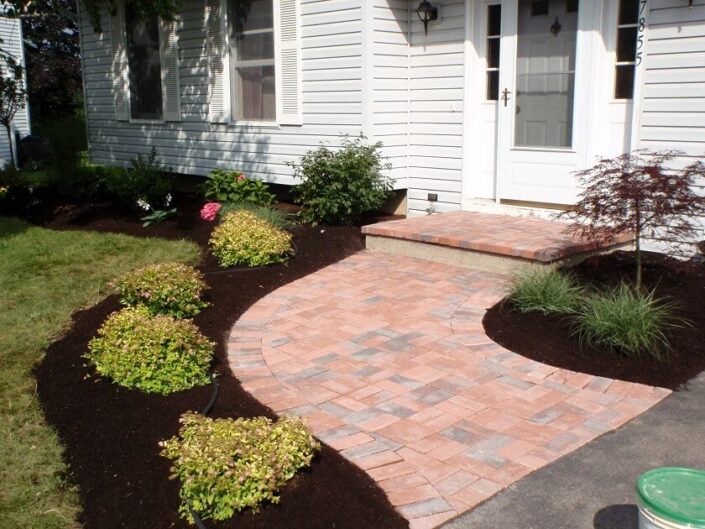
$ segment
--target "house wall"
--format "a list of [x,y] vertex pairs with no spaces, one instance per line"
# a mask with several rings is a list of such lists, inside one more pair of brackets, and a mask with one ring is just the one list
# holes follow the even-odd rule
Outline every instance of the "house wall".
[[[2,39],[2,48],[8,52],[19,61],[24,64],[23,40],[22,36],[21,23],[19,19],[13,19],[0,16],[0,39]],[[31,132],[29,118],[29,104],[16,114],[13,125],[22,138]],[[10,161],[10,147],[4,127],[0,127],[0,165],[4,165]]]
[[692,8],[688,8],[688,2],[680,0],[649,0],[648,40],[645,51],[637,142],[639,147],[651,149],[677,149],[685,152],[688,157],[705,156],[705,3],[696,0]]
[[429,192],[438,194],[435,210],[440,212],[460,209],[462,180],[464,55],[465,27],[465,4],[463,0],[440,0],[432,3],[439,7],[439,21],[429,23],[428,35],[424,34],[423,25],[413,11],[418,6],[418,2],[409,2],[411,12],[410,56],[411,76],[410,80],[409,177],[408,203],[410,215],[424,214],[429,205],[427,198]]
[[324,141],[337,145],[342,134],[359,135],[363,130],[363,94],[361,0],[301,0],[301,35],[304,126],[273,126],[216,124],[208,122],[208,69],[206,49],[206,12],[204,0],[186,0],[177,28],[182,121],[169,123],[137,123],[116,121],[113,109],[109,16],[105,11],[102,16],[103,35],[96,34],[85,15],[81,21],[86,93],[86,103],[91,158],[94,162],[115,165],[125,165],[138,153],[146,154],[154,146],[161,161],[176,171],[204,176],[216,167],[237,168],[272,183],[294,184],[287,162],[295,160]]

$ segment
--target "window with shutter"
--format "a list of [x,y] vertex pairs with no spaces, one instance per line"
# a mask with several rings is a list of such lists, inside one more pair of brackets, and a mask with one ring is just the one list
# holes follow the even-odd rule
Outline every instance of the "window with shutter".
[[179,73],[178,54],[176,27],[176,21],[162,21],[161,26],[160,37],[162,73],[163,109],[163,113],[165,121],[181,121],[181,115]]
[[279,8],[278,18],[279,26],[279,38],[278,53],[280,97],[278,99],[278,110],[279,122],[283,125],[301,125],[303,121],[302,96],[300,29],[300,9],[299,0],[278,0]]
[[146,18],[132,8],[130,4],[125,4],[126,46],[128,69],[130,109],[130,117],[134,119],[149,119],[158,120],[163,118],[163,94],[159,20],[156,15]]
[[125,121],[129,119],[129,108],[127,92],[127,58],[125,42],[124,17],[124,12],[121,5],[118,6],[110,20],[110,33],[112,60],[112,90],[115,119],[119,121]]
[[225,43],[224,28],[226,23],[223,5],[224,0],[207,0],[206,28],[207,34],[206,50],[208,55],[208,87],[209,121],[223,123],[228,121],[228,109],[225,95],[228,91],[226,85],[230,79],[224,73]]

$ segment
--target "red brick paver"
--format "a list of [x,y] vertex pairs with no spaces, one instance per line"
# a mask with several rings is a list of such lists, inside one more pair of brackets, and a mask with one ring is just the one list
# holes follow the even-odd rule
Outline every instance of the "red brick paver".
[[486,499],[518,479],[638,415],[666,396],[667,390],[573,372],[540,364],[504,349],[486,336],[481,323],[485,310],[500,299],[508,278],[498,274],[462,269],[426,261],[364,251],[281,288],[254,304],[232,328],[227,352],[231,368],[249,392],[279,413],[303,416],[316,435],[370,474],[415,529],[435,527]]
[[363,234],[396,238],[522,258],[543,262],[551,262],[567,256],[608,247],[613,244],[621,244],[633,239],[629,236],[619,236],[609,244],[605,241],[593,241],[566,234],[566,224],[536,218],[520,217],[464,211],[417,217],[374,224],[363,227]]

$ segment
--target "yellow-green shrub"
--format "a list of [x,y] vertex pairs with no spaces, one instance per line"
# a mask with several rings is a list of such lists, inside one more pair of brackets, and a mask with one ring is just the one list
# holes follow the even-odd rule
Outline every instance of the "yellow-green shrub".
[[309,466],[315,453],[321,447],[299,418],[283,418],[274,423],[264,417],[249,419],[211,419],[188,411],[180,418],[181,426],[178,435],[161,443],[162,455],[173,461],[172,476],[181,482],[180,496],[182,500],[180,511],[182,516],[192,521],[188,508],[195,510],[203,519],[227,520],[237,511],[250,508],[257,512],[262,502],[268,501],[276,503],[280,500],[276,492],[303,467]]
[[249,267],[285,262],[291,249],[291,234],[277,228],[273,226],[250,211],[239,210],[225,215],[221,223],[214,229],[209,242],[212,252],[222,266],[244,265]]
[[98,373],[127,388],[136,388],[149,393],[168,394],[210,382],[209,369],[214,350],[214,344],[201,334],[197,327],[189,320],[180,320],[164,315],[151,316],[145,307],[123,309],[112,314],[98,331],[98,336],[91,340],[88,346],[89,351],[85,356],[95,367]]
[[121,303],[126,306],[145,306],[151,314],[167,314],[178,318],[194,316],[208,305],[201,300],[201,296],[206,287],[203,275],[193,267],[180,263],[163,263],[150,266],[131,272],[120,278],[115,282],[120,294]]

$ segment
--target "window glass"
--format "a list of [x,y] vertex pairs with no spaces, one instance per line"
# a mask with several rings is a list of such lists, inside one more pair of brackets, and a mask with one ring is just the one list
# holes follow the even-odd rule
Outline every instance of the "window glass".
[[125,7],[126,39],[131,115],[132,119],[161,119],[163,110],[162,103],[162,85],[159,40],[159,22],[156,16],[144,19],[139,17],[127,3]]
[[500,50],[501,28],[501,4],[488,5],[487,20],[486,69],[487,86],[486,87],[486,99],[496,101],[499,95],[499,70]]
[[230,9],[231,27],[230,31],[232,95],[234,119],[252,121],[274,121],[276,117],[276,90],[274,40],[273,0],[254,0],[246,2],[235,0],[230,0]]
[[616,42],[615,94],[615,99],[633,99],[637,47],[639,0],[620,0]]
[[541,16],[548,15],[549,9],[549,0],[533,0],[531,3],[531,11],[530,9],[531,16]]

